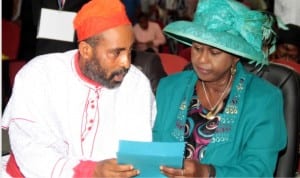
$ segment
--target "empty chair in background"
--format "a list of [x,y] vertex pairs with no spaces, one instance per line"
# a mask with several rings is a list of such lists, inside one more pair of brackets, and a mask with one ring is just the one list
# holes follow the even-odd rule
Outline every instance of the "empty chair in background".
[[21,31],[19,24],[16,23],[12,21],[2,18],[2,72],[2,102],[2,109],[4,108],[6,104],[11,93],[11,88],[10,81],[11,79],[9,75],[10,71],[9,67],[11,63],[17,60],[17,55],[19,50],[20,34],[20,29]]
[[156,93],[156,89],[159,82],[161,78],[162,78],[168,75],[166,73],[159,56],[157,53],[148,52],[144,51],[139,51],[133,50],[132,53],[132,64],[136,66],[138,68],[147,76],[150,81],[151,86],[154,94]]
[[183,57],[189,61],[191,61],[191,47],[187,47],[185,48],[184,48],[180,50],[179,49],[178,55]]
[[9,60],[16,59],[18,54],[20,39],[20,32],[21,28],[20,27],[17,23],[4,19],[2,19],[2,59],[7,60],[5,59]]
[[163,66],[165,70],[168,75],[182,71],[184,68],[189,62],[184,58],[180,56],[172,54],[166,53],[159,53],[160,58]]

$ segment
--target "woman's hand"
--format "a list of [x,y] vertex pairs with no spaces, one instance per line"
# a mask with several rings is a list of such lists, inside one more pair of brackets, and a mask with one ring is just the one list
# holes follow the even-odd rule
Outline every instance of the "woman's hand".
[[208,177],[210,168],[209,165],[202,164],[195,160],[189,159],[185,159],[184,162],[184,168],[182,169],[177,169],[169,167],[163,166],[160,167],[162,173],[169,177]]
[[139,171],[135,169],[134,168],[132,165],[120,165],[118,164],[116,159],[109,159],[105,160],[98,162],[96,168],[94,172],[93,177],[97,178],[98,177],[133,177],[138,175],[139,173]]

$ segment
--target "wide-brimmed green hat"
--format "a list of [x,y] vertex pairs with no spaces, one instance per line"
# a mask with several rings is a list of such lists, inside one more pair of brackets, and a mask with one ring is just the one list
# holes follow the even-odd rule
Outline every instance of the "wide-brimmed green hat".
[[193,21],[176,21],[169,24],[164,28],[164,31],[167,36],[185,44],[191,46],[192,42],[195,41],[215,47],[238,56],[246,58],[250,60],[250,62],[263,65],[268,63],[268,57],[275,49],[275,44],[276,40],[275,33],[272,29],[273,22],[275,21],[275,16],[258,11],[252,10],[240,3],[234,0],[200,0],[194,15]]

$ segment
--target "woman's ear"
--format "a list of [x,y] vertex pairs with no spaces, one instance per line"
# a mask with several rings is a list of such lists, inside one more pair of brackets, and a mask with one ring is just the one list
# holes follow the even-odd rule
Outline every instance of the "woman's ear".
[[240,58],[238,57],[234,57],[233,62],[235,65],[236,65],[239,60],[240,62]]
[[78,47],[80,55],[81,56],[85,59],[90,59],[92,55],[92,47],[87,43],[88,42],[83,41],[79,42],[79,43]]

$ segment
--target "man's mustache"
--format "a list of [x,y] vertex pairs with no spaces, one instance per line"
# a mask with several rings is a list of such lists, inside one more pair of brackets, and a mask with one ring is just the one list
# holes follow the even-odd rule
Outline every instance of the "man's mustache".
[[129,69],[130,68],[126,68],[124,67],[118,70],[113,72],[109,78],[109,80],[111,80],[115,77],[113,76],[120,75],[126,75],[128,73]]

